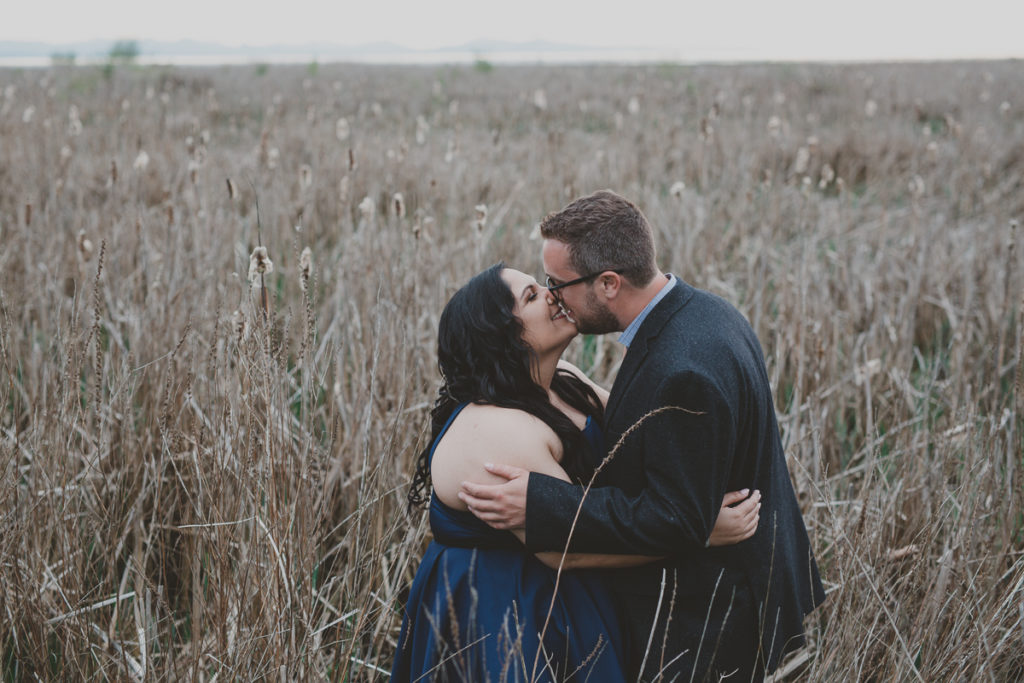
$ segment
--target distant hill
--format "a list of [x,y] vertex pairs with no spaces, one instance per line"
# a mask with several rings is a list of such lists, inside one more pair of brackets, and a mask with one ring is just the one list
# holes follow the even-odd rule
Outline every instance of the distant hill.
[[[518,53],[595,51],[600,48],[540,41],[515,42],[480,39],[459,45],[430,49],[415,49],[388,42],[376,42],[354,45],[319,42],[295,44],[247,45],[231,46],[218,43],[188,40],[174,41],[137,41],[140,57],[181,56],[254,55],[262,54],[285,55],[291,54],[338,55],[407,54],[426,54],[442,52]],[[17,41],[0,41],[0,58],[46,58],[56,54],[72,54],[81,59],[88,60],[106,57],[115,41],[92,40],[79,42],[55,43]]]

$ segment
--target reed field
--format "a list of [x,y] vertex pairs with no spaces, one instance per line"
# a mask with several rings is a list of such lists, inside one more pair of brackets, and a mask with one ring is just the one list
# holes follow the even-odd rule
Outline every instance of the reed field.
[[[439,382],[435,359],[437,319],[449,295],[472,275],[499,259],[543,279],[536,223],[577,196],[608,187],[636,201],[655,227],[661,268],[726,298],[747,316],[762,341],[792,475],[829,597],[807,622],[809,642],[776,677],[787,681],[1010,681],[1024,678],[1024,239],[1016,223],[1024,218],[1024,73],[1019,62],[877,65],[818,65],[513,67],[481,63],[459,66],[62,67],[0,71],[0,665],[3,680],[386,680],[401,623],[402,601],[430,535],[424,513],[406,513],[405,496]],[[567,357],[609,387],[623,348],[612,337],[576,339]]]

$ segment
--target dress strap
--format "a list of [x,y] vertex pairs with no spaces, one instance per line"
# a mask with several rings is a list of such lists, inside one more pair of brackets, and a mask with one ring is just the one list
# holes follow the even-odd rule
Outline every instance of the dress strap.
[[448,430],[455,419],[465,407],[470,403],[465,402],[458,405],[452,412],[438,435],[434,440],[431,446],[428,459],[428,463],[432,458],[435,450],[438,444]]

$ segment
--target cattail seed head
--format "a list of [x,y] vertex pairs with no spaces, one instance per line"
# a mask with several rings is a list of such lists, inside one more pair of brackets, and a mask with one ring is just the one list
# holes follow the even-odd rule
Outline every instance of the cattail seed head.
[[548,109],[548,104],[545,91],[542,89],[536,89],[533,94],[533,104],[536,109],[540,111],[544,111]]
[[684,182],[680,180],[675,182],[669,189],[670,195],[676,198],[681,198],[686,187]]
[[312,186],[313,179],[313,173],[311,167],[307,164],[303,164],[300,168],[300,184],[305,190]]
[[262,246],[257,246],[250,256],[250,262],[248,274],[248,280],[253,288],[258,288],[262,286],[260,275],[273,272],[273,262],[269,259],[266,247]]
[[351,129],[348,120],[344,117],[340,117],[336,123],[336,135],[339,141],[344,142],[350,137]]
[[416,128],[415,137],[417,145],[422,145],[426,143],[427,135],[430,129],[430,125],[429,124],[423,115],[418,115],[416,119]]
[[925,191],[925,184],[922,178],[918,175],[914,175],[908,184],[908,189],[911,195],[916,199],[922,197]]
[[68,122],[68,132],[71,137],[75,137],[81,134],[83,127],[79,115],[79,111],[76,105],[72,105],[69,107]]
[[782,121],[778,116],[772,115],[769,120],[767,126],[770,135],[777,138],[781,135],[782,129]]
[[78,251],[80,256],[85,263],[91,260],[93,253],[93,245],[91,241],[86,238],[86,234],[84,230],[80,230],[77,239]]
[[238,198],[238,193],[237,186],[231,178],[226,178],[227,190],[228,190],[229,200],[233,201]]
[[822,166],[819,182],[819,188],[824,189],[835,180],[835,173],[830,164],[827,163]]
[[714,136],[714,127],[709,122],[707,118],[703,117],[700,123],[700,131],[702,142],[710,142]]
[[148,166],[150,159],[148,153],[144,150],[141,149],[133,163],[133,168],[137,171],[144,171]]
[[809,165],[810,157],[810,152],[807,146],[802,146],[798,148],[794,164],[793,172],[798,175],[802,175],[806,173]]
[[361,201],[358,208],[363,219],[367,221],[372,220],[375,214],[375,203],[369,196],[365,196]]
[[402,193],[394,193],[392,200],[392,210],[394,217],[400,218],[404,218],[406,214],[406,209],[404,199]]

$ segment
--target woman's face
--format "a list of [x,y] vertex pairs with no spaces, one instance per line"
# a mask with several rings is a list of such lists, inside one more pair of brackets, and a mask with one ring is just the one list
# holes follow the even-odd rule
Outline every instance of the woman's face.
[[535,353],[542,354],[551,351],[561,352],[577,333],[576,326],[566,316],[545,287],[541,286],[534,278],[518,270],[506,268],[501,271],[501,277],[509,287],[515,299],[514,313],[521,322],[523,329],[523,341],[527,343]]

